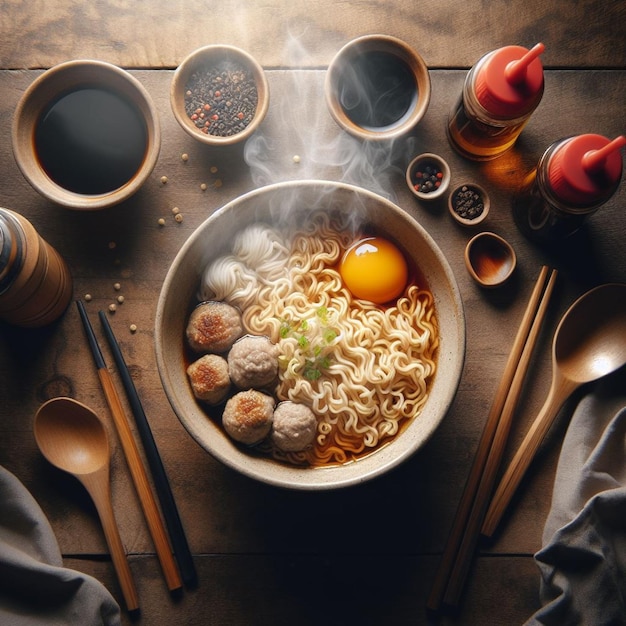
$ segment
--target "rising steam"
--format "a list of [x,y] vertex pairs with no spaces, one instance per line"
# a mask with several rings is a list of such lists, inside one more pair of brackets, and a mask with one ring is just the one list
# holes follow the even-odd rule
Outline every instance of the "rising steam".
[[[415,138],[410,138],[393,142],[361,141],[338,129],[326,106],[324,91],[325,69],[297,69],[289,72],[274,71],[277,79],[287,79],[286,89],[278,96],[272,89],[272,76],[270,76],[270,92],[272,99],[266,120],[255,134],[247,141],[244,151],[244,158],[250,169],[254,184],[258,187],[288,180],[301,180],[308,179],[340,181],[362,187],[389,199],[394,200],[393,183],[399,176],[403,177],[408,155],[415,151]],[[306,52],[293,36],[289,42],[287,56],[294,67],[303,68]]]

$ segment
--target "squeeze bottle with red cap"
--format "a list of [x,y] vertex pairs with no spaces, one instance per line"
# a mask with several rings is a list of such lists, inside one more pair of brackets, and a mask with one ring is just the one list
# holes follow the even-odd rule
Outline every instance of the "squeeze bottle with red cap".
[[520,230],[530,238],[539,241],[552,241],[565,238],[580,228],[584,219],[611,198],[619,186],[623,167],[621,149],[626,143],[626,136],[619,136],[612,140],[597,134],[584,134],[559,140],[550,146],[540,159],[536,168],[527,176],[520,193],[513,201],[513,215]]
[[448,121],[448,136],[452,145],[461,155],[474,160],[489,160],[498,157],[512,146],[541,100],[544,88],[543,66],[539,57],[546,47],[539,43],[530,49],[519,46],[506,46],[484,55],[469,71],[465,81],[462,94]]

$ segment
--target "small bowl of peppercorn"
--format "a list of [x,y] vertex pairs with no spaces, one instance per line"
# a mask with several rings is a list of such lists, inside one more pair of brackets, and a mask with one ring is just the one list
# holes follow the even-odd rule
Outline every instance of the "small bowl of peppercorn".
[[479,224],[485,220],[489,212],[490,206],[490,199],[485,189],[476,183],[471,183],[467,182],[459,185],[453,189],[449,196],[448,203],[449,212],[456,222],[464,226],[474,226]]
[[450,169],[446,161],[438,155],[431,153],[424,153],[414,158],[409,164],[406,171],[406,181],[410,190],[415,196],[421,200],[435,200],[443,196],[449,186],[451,175]]
[[175,71],[170,90],[171,107],[178,123],[192,137],[208,145],[215,146],[230,145],[244,141],[254,133],[266,115],[269,105],[269,91],[267,79],[262,67],[250,54],[236,47],[227,45],[209,45],[196,50],[186,57]]

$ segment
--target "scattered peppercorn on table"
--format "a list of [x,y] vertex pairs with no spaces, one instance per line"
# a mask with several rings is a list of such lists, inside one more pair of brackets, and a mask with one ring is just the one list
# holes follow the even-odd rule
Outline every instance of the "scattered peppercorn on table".
[[[112,501],[138,591],[142,615],[135,621],[122,609],[122,623],[247,625],[400,625],[436,623],[424,607],[504,364],[540,266],[558,267],[559,280],[503,460],[508,462],[546,396],[550,378],[550,344],[557,322],[574,299],[598,283],[626,281],[626,190],[623,182],[614,196],[566,244],[542,246],[530,242],[514,224],[510,203],[523,180],[552,141],[572,135],[595,132],[610,139],[626,132],[626,5],[622,3],[516,1],[485,6],[482,2],[383,0],[374,3],[321,1],[313,5],[302,0],[190,5],[182,2],[121,3],[105,1],[97,3],[3,3],[0,35],[0,205],[25,216],[67,262],[74,279],[74,298],[82,300],[92,317],[104,310],[125,356],[163,460],[198,571],[198,586],[173,598],[168,591],[127,468],[74,306],[55,324],[33,331],[0,324],[0,464],[17,476],[37,500],[52,525],[67,567],[95,576],[122,605],[122,597],[98,518],[86,492],[73,478],[52,469],[38,451],[33,435],[33,417],[44,400],[68,395],[92,407],[107,422],[112,446]],[[194,229],[223,204],[254,188],[279,181],[312,178],[349,181],[388,196],[422,224],[446,255],[462,293],[467,325],[466,363],[457,396],[444,422],[423,450],[384,477],[336,492],[293,492],[254,482],[213,459],[194,442],[173,413],[162,389],[154,355],[154,317],[160,288],[171,261]],[[44,69],[70,59],[96,58],[127,68],[146,88],[158,109],[162,135],[160,156],[153,173],[136,195],[114,208],[83,212],[66,209],[45,200],[27,183],[17,167],[11,147],[12,114],[22,93]],[[338,50],[351,39],[371,33],[390,34],[405,41],[423,56],[430,69],[432,93],[427,113],[409,138],[396,142],[384,159],[372,158],[370,147],[347,141],[328,113],[324,97],[325,68]],[[539,608],[539,573],[532,556],[540,547],[560,446],[575,398],[566,407],[528,473],[510,511],[493,540],[480,543],[459,609],[438,618],[440,624],[520,625]],[[246,145],[214,149],[200,144],[180,129],[171,112],[168,92],[175,67],[190,51],[213,42],[237,45],[254,56],[266,70],[271,103],[265,120]],[[468,70],[484,53],[510,43],[527,47],[544,42],[545,92],[514,148],[493,161],[473,162],[456,153],[446,137],[446,122],[457,101]],[[425,151],[441,155],[451,167],[451,190],[464,182],[478,183],[488,191],[492,207],[486,221],[473,229],[456,224],[445,202],[422,203],[408,190],[403,171],[413,157]],[[482,290],[466,272],[462,255],[469,238],[485,229],[507,238],[517,253],[518,265],[513,279],[500,289]]]

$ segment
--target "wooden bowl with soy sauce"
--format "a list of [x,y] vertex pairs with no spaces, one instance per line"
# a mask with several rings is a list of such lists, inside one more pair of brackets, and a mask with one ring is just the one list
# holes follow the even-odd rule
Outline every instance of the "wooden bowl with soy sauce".
[[140,82],[128,72],[112,64],[95,60],[73,60],[54,66],[37,77],[25,91],[15,110],[12,129],[13,150],[18,166],[29,183],[47,199],[71,209],[84,210],[97,210],[117,204],[129,198],[141,187],[153,170],[159,154],[161,137],[157,111],[149,94]]
[[341,128],[351,135],[362,140],[388,141],[404,136],[411,132],[424,116],[430,102],[431,86],[427,65],[419,54],[402,40],[388,35],[367,35],[351,41],[341,48],[329,65],[326,77],[325,88],[326,101],[330,114]]

